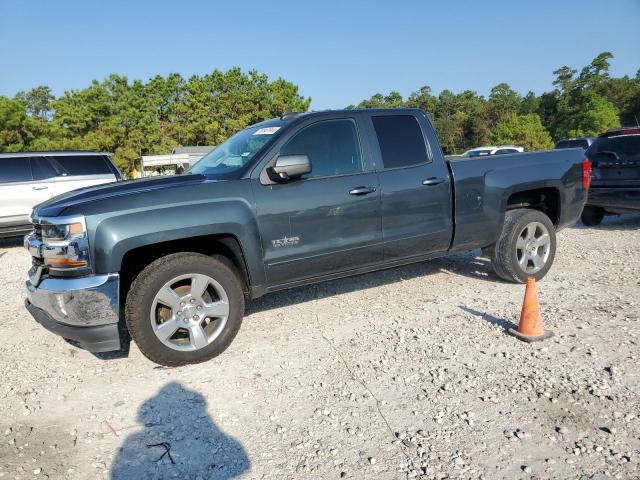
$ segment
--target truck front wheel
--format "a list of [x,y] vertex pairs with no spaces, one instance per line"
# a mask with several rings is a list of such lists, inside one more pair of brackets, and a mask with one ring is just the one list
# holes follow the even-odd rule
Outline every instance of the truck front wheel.
[[542,279],[549,270],[555,257],[556,243],[555,228],[547,215],[540,211],[531,209],[514,209],[506,212],[502,233],[495,245],[489,250],[494,270],[499,277],[510,282],[525,283],[528,277],[533,277],[537,280]]
[[206,361],[222,353],[230,344],[239,330],[244,313],[244,298],[241,282],[232,264],[223,257],[210,257],[202,254],[185,252],[167,255],[149,264],[134,280],[127,295],[125,310],[126,323],[131,336],[145,356],[155,363],[167,366],[177,366]]

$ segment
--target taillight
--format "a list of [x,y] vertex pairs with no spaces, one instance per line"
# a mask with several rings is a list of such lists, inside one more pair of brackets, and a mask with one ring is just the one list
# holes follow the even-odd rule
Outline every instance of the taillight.
[[590,187],[592,171],[591,161],[589,159],[585,159],[581,164],[582,168],[582,185],[584,189],[588,189]]

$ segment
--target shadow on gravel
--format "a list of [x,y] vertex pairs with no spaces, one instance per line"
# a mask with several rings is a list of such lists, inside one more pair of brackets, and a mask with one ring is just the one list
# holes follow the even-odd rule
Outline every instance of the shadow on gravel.
[[166,478],[226,480],[236,478],[250,469],[250,461],[242,445],[237,441],[221,432],[207,413],[205,398],[200,394],[187,388],[176,382],[171,382],[163,387],[156,395],[143,403],[138,410],[137,421],[144,426],[142,430],[127,437],[116,455],[111,470],[111,480],[127,480],[162,479]]
[[580,222],[576,223],[572,228],[580,230],[603,230],[607,231],[616,230],[622,231],[635,230],[640,230],[640,215],[609,215],[605,217],[600,225],[590,227],[586,226]]
[[482,312],[460,305],[459,304],[459,308],[468,313],[481,318],[489,323],[497,326],[501,328],[506,331],[512,328],[517,328],[517,325],[507,320],[501,319],[493,316],[486,313]]
[[477,251],[454,254],[449,256],[400,267],[393,268],[303,287],[299,287],[269,294],[247,304],[247,315],[276,308],[284,307],[341,294],[373,288],[400,282],[410,279],[441,273],[453,274],[493,283],[505,283],[497,277],[493,271],[490,260],[479,256],[481,251]]
[[[108,360],[126,358],[129,356],[130,349],[130,345],[132,340],[126,327],[123,320],[119,325],[119,332],[121,348],[117,351],[107,352],[91,352],[95,357],[101,360]],[[124,310],[122,307],[120,310],[120,319],[124,319]]]

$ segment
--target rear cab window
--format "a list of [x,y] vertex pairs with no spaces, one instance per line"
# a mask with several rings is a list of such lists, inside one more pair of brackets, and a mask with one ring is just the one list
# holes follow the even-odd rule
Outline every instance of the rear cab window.
[[29,161],[29,157],[10,157],[0,158],[0,184],[8,183],[27,182],[32,181],[32,175]]
[[62,155],[58,156],[49,156],[48,158],[56,168],[65,173],[72,176],[79,175],[113,175],[113,172],[108,163],[109,160],[103,155]]
[[426,145],[422,131],[416,118],[411,115],[381,115],[371,117],[380,148],[384,169],[400,168],[428,163],[430,159],[428,155]]
[[624,135],[608,137],[598,137],[585,153],[587,157],[592,160],[600,160],[614,162],[618,161],[623,162],[640,162],[640,135],[633,134],[631,135]]

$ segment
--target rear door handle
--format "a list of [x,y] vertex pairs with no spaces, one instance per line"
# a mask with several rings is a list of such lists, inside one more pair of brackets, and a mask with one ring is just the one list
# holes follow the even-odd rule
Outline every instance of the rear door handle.
[[372,187],[368,187],[360,186],[356,187],[349,191],[350,196],[351,195],[364,195],[375,192],[376,188]]
[[39,187],[35,186],[31,188],[34,190],[44,190],[48,188],[48,186],[41,186]]
[[444,178],[431,177],[426,179],[422,182],[423,185],[428,186],[438,185],[446,181],[446,179]]

